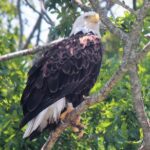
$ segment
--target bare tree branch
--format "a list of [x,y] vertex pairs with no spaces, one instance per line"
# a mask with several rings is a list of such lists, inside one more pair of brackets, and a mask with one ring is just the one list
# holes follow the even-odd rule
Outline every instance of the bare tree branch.
[[21,0],[17,0],[17,7],[19,19],[19,32],[20,30],[19,35],[19,44],[18,49],[22,49],[23,42],[22,38],[23,40],[23,22],[22,18],[21,5]]
[[99,9],[99,13],[102,21],[108,28],[112,33],[116,35],[122,40],[126,41],[128,39],[128,35],[120,29],[115,26],[109,19],[107,16],[107,10],[105,9]]
[[141,87],[139,79],[137,70],[137,66],[136,65],[132,65],[134,66],[130,68],[130,74],[132,89],[133,101],[134,105],[133,105],[135,109],[137,117],[138,120],[143,130],[144,137],[143,140],[143,144],[141,148],[139,149],[143,150],[141,149],[145,150],[149,150],[150,146],[150,126],[148,118],[144,110],[143,97],[142,99]]
[[42,46],[38,46],[36,47],[23,50],[22,50],[15,52],[3,55],[4,56],[0,56],[0,62],[6,61],[12,59],[23,56],[31,55],[41,51],[44,51],[50,48],[54,45],[53,43],[51,44],[52,43]]
[[36,45],[38,45],[40,40],[41,30],[42,19],[39,24],[38,31],[37,32]]
[[[56,25],[55,24],[52,20],[47,14],[45,10],[43,9],[43,5],[42,3],[41,5],[42,1],[40,1],[41,6],[41,10],[43,11],[40,12],[33,7],[28,1],[29,0],[25,0],[25,1],[30,8],[35,12],[40,15],[42,15],[43,19],[49,24],[52,26]],[[43,16],[43,14],[44,14],[44,15]]]
[[[49,49],[55,44],[58,42],[55,43],[53,40],[53,42],[42,46],[38,46],[36,47],[23,50],[21,50],[18,52],[9,53],[4,55],[0,56],[0,62],[5,61],[19,57],[24,56],[31,55],[37,53],[37,52]],[[135,60],[138,60],[138,62],[144,58],[146,54],[150,51],[150,42],[146,44],[141,52],[137,53]]]
[[[38,33],[39,33],[37,37],[37,41],[39,41],[40,29],[41,25],[42,18],[44,18],[44,14],[46,16],[49,21],[52,27],[53,25],[54,27],[54,24],[52,20],[50,19],[45,10],[44,5],[44,1],[43,0],[39,0],[40,2],[41,12],[37,11],[28,1],[29,0],[25,0],[28,6],[33,9],[33,10],[39,14],[39,16],[30,34],[26,41],[26,42],[23,47],[23,49],[26,49],[30,43],[31,39],[32,39],[34,34],[36,30],[39,31]],[[45,17],[44,21],[46,19]]]
[[[94,0],[89,0],[91,4],[95,11],[99,13],[102,23],[106,25],[104,26],[107,26],[112,33],[113,33],[123,40],[124,40],[125,42],[128,37],[128,35],[120,29],[115,26],[109,19],[107,16],[107,12],[108,13],[106,8],[99,8],[99,4],[96,4],[98,3]],[[84,11],[90,10],[90,8],[82,4],[80,0],[78,1],[79,0],[74,0],[75,3]]]
[[[137,117],[138,120],[142,128],[144,137],[143,136],[143,141],[144,141],[140,150],[149,150],[150,146],[150,127],[148,119],[146,114],[144,110],[144,106],[142,98],[142,94],[141,90],[140,81],[138,75],[138,73],[136,63],[134,63],[130,69],[130,75],[132,91],[133,99],[133,105],[135,109]],[[135,54],[138,60],[140,57],[139,53],[138,55],[137,55],[135,50],[139,47],[140,34],[142,30],[144,18],[145,17],[148,10],[147,3],[144,3],[143,7],[140,9],[138,11],[137,16],[136,14],[137,19],[133,25],[133,28],[130,34],[130,40],[132,41],[132,45],[129,41],[126,45],[130,45],[130,50],[128,49],[125,50],[124,57],[124,61],[126,61],[128,59],[132,60],[135,56]],[[145,51],[150,48],[150,41],[144,48],[141,55],[144,55]]]
[[142,8],[141,7],[138,11],[137,9],[136,16],[136,20],[132,26],[132,29],[130,33],[129,34],[130,39],[129,37],[127,41],[126,39],[125,49],[124,47],[123,61],[126,61],[126,59],[131,59],[129,58],[128,58],[132,52],[133,50],[137,49],[138,45],[139,47],[140,39],[140,35],[142,30],[144,19],[145,16],[148,10],[148,7],[146,7],[147,4],[145,3]]
[[42,16],[45,18],[45,22],[47,19],[47,23],[48,21],[51,25],[52,26],[56,25],[55,24],[52,20],[47,13],[45,9],[44,2],[44,0],[39,0],[40,2],[41,9],[41,13],[42,13],[46,16]]
[[99,4],[98,0],[89,0],[90,3],[93,9],[95,9],[99,8]]
[[137,9],[136,2],[137,4],[136,0],[133,0],[133,10],[136,10]]
[[33,36],[36,30],[40,27],[42,16],[42,14],[40,15],[39,16],[30,34],[26,41],[25,45],[24,43],[23,49],[26,49],[30,43]]
[[144,47],[142,51],[138,53],[137,54],[136,56],[138,60],[139,58],[140,60],[149,52],[150,48],[150,42],[148,42]]
[[41,150],[51,150],[53,147],[55,143],[62,133],[69,125],[69,122],[68,124],[66,123],[62,124],[60,124],[56,130],[54,131],[56,132],[52,132],[52,133],[48,138],[48,139],[44,145],[42,146]]
[[118,36],[121,40],[126,41],[128,39],[128,35],[123,31],[115,26],[110,20],[107,15],[108,13],[107,9],[105,8],[100,8],[99,4],[96,4],[98,3],[94,0],[89,0],[92,6],[93,6],[95,11],[99,13],[101,21],[103,22],[112,33]]
[[127,5],[126,6],[125,2],[121,2],[120,0],[112,0],[114,4],[117,4],[121,6],[133,14],[137,15],[136,14],[136,12],[131,8]]
[[144,3],[146,7],[150,7],[150,1],[148,0],[144,0]]

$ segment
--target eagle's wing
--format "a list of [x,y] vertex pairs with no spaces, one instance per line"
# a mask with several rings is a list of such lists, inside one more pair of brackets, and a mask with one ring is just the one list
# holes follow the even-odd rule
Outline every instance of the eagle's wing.
[[[98,69],[98,73],[100,66],[97,64],[100,64],[102,55],[101,52],[101,46],[99,38],[97,36],[91,35],[82,36],[77,34],[76,36],[73,36],[60,42],[47,51],[45,53],[39,61],[35,64],[33,66],[29,71],[27,84],[22,96],[21,100],[21,104],[23,108],[24,117],[21,123],[21,127],[25,125],[29,121],[33,118],[44,109],[55,102],[64,97],[76,91],[79,92],[86,87],[82,87],[84,82],[90,78],[91,78],[92,72],[96,71],[92,69]],[[81,88],[80,91],[76,89]]]

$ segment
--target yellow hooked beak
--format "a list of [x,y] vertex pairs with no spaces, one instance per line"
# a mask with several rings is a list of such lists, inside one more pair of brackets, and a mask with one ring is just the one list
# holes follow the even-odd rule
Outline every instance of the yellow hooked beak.
[[97,14],[92,15],[88,17],[88,20],[93,23],[98,23],[100,19],[99,14],[95,13]]

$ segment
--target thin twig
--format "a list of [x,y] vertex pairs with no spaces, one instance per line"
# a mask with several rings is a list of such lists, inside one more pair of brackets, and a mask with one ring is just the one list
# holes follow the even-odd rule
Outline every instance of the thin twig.
[[42,19],[39,24],[38,31],[37,30],[38,34],[37,32],[36,45],[38,45],[39,44],[41,32],[41,29]]
[[[36,47],[23,50],[20,50],[20,51],[7,54],[6,54],[2,56],[0,56],[0,62],[5,61],[16,58],[17,57],[25,56],[34,54],[40,51],[42,51],[48,49],[49,49],[53,46],[55,42],[53,42],[42,46],[38,46]],[[137,54],[135,60],[136,60],[140,61],[144,56],[145,58],[145,56],[150,50],[150,42],[148,42],[144,47],[142,51],[138,53]]]
[[6,61],[19,57],[30,55],[34,54],[41,51],[44,51],[51,48],[54,44],[53,43],[51,44],[52,43],[42,46],[38,46],[36,47],[23,50],[22,50],[15,52],[3,55],[4,56],[0,56],[0,62]]
[[24,43],[23,49],[26,49],[30,43],[33,36],[36,30],[40,28],[41,21],[42,17],[42,13],[38,18],[31,32],[30,33],[29,37],[27,39],[25,45]]
[[137,7],[136,2],[137,4],[137,0],[133,0],[133,10],[135,10],[136,12]]
[[[44,12],[45,16],[44,17],[43,12],[40,12],[33,7],[28,1],[29,0],[25,0],[26,4],[35,12],[40,15],[42,15],[43,19],[49,24],[52,26],[54,26],[55,25],[51,18],[49,17],[45,11]],[[41,3],[40,2],[40,4],[41,4]]]
[[144,47],[142,51],[138,53],[137,54],[136,56],[138,60],[139,58],[141,60],[150,50],[150,42],[148,42]]
[[95,10],[99,8],[99,5],[97,0],[89,0],[90,3],[93,9],[95,9]]
[[[46,22],[49,22],[51,25],[52,26],[56,25],[55,24],[52,20],[47,13],[45,9],[44,2],[44,0],[39,0],[41,9],[41,13],[42,13],[46,16],[42,16],[44,17]],[[46,21],[46,20],[47,20],[48,21]]]
[[23,40],[23,22],[22,18],[21,5],[21,0],[17,0],[17,7],[19,19],[19,32],[20,30],[19,35],[19,44],[18,49],[22,49],[23,42],[22,38]]
[[126,41],[128,39],[128,35],[120,29],[115,26],[109,19],[107,16],[107,10],[105,9],[99,9],[99,13],[101,18],[101,20],[113,34],[117,35],[121,40]]

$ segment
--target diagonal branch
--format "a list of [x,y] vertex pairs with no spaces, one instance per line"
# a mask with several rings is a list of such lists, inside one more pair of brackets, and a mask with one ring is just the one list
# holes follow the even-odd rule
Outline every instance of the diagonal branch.
[[132,90],[133,100],[134,105],[133,105],[135,109],[137,117],[138,120],[142,128],[144,136],[143,139],[143,144],[141,148],[139,149],[142,150],[149,150],[150,146],[150,126],[149,121],[144,109],[144,105],[141,91],[141,87],[138,75],[137,67],[135,64],[134,66],[130,68],[130,74]]
[[[49,24],[52,26],[54,26],[55,25],[51,18],[50,18],[44,10],[43,7],[42,1],[40,0],[41,10],[41,12],[40,12],[33,7],[28,1],[29,0],[25,0],[26,4],[35,12],[40,15],[42,15],[43,19]],[[43,14],[44,14],[44,15],[43,16]]]
[[18,51],[16,52],[6,54],[2,56],[0,56],[0,62],[1,62],[13,59],[19,57],[30,55],[37,53],[41,51],[47,50],[48,49],[54,45],[54,44],[51,43],[43,46],[39,46],[32,48],[27,49]]
[[144,47],[142,51],[138,53],[137,54],[136,56],[138,60],[139,58],[141,60],[150,50],[150,42],[148,42]]
[[[128,35],[120,29],[115,26],[109,19],[107,16],[107,12],[108,13],[106,8],[99,8],[99,4],[98,6],[97,1],[93,0],[89,0],[89,3],[90,1],[92,7],[95,11],[99,13],[101,20],[109,29],[109,30],[120,38],[122,39],[120,40],[126,41],[127,38],[128,40]],[[86,6],[82,3],[81,2],[80,0],[74,0],[75,3],[84,11],[90,10],[90,8]]]
[[132,52],[134,52],[135,48],[136,50],[139,45],[140,41],[140,35],[143,27],[144,17],[145,17],[147,13],[149,8],[147,7],[147,3],[144,3],[143,7],[142,7],[136,11],[136,20],[133,24],[132,26],[132,30],[129,34],[130,39],[129,37],[128,40],[127,40],[125,45],[123,57],[123,61],[126,61],[126,59],[131,59],[129,58]]
[[54,26],[55,24],[52,20],[47,13],[45,9],[44,2],[44,0],[39,0],[41,9],[41,13],[45,14],[44,15],[43,17],[46,22],[51,24],[51,26]]
[[41,32],[41,29],[42,19],[39,24],[39,25],[37,33],[36,44],[36,46],[39,44]]
[[[149,150],[150,144],[150,127],[148,119],[144,109],[144,105],[142,95],[141,87],[137,69],[136,62],[132,65],[132,66],[129,71],[130,75],[132,91],[133,99],[133,106],[134,106],[137,117],[143,131],[143,141],[144,141],[140,149],[141,150]],[[134,24],[133,23],[133,28],[130,34],[130,40],[133,41],[131,45],[129,41],[126,45],[130,45],[130,49],[125,49],[124,54],[124,61],[127,59],[132,60],[132,58],[136,56],[137,58],[138,59],[143,56],[150,47],[150,42],[146,45],[145,46],[143,51],[137,54],[136,55],[135,48],[136,50],[139,44],[141,31],[143,26],[144,17],[145,17],[148,11],[147,2],[145,1],[142,8],[140,8],[137,12],[136,16],[136,20]]]
[[101,8],[97,2],[98,1],[93,0],[89,0],[95,11],[99,13],[101,20],[108,28],[110,31],[111,32],[119,37],[121,40],[126,41],[128,39],[128,35],[122,30],[116,27],[110,20],[107,15],[108,13],[107,9],[105,8]]
[[101,20],[108,28],[112,33],[118,36],[121,40],[126,41],[128,39],[128,35],[120,29],[115,26],[110,20],[107,16],[107,10],[105,9],[101,9],[103,8],[99,9],[99,13],[101,18]]
[[[45,49],[50,49],[50,47],[51,47],[56,43],[58,43],[54,41],[50,43],[42,46],[38,46],[36,47],[23,50],[21,50],[17,52],[10,53],[0,56],[0,62],[9,60],[19,57],[30,55],[34,54],[40,51],[47,50]],[[137,53],[136,58],[136,60],[140,61],[140,60],[144,58],[146,54],[150,51],[150,42],[146,44],[141,52]]]

